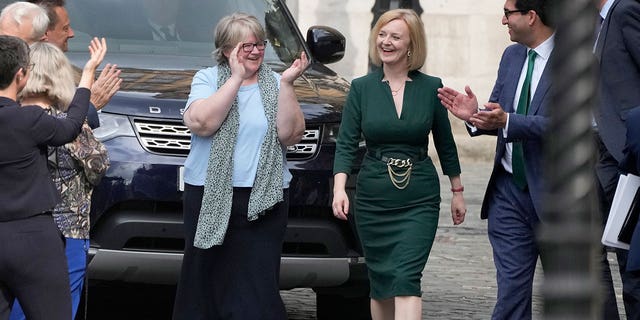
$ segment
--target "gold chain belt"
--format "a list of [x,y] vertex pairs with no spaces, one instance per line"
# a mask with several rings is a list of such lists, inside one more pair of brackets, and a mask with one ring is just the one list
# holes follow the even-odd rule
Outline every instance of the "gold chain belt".
[[[406,188],[410,181],[411,173],[413,164],[411,159],[401,159],[389,158],[387,161],[387,169],[390,179],[392,183],[396,188],[401,190]],[[399,172],[398,169],[403,170],[404,168],[404,172]]]

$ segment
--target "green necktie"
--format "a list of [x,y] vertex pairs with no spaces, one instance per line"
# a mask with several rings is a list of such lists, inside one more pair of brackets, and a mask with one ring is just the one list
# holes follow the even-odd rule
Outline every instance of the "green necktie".
[[[534,50],[529,50],[528,55],[528,61],[526,77],[523,83],[517,107],[516,113],[526,115],[528,112],[531,94],[531,80],[534,66],[534,62],[537,54]],[[527,182],[525,174],[525,168],[522,142],[514,142],[512,145],[512,169],[514,182],[520,189],[524,190],[527,186]]]

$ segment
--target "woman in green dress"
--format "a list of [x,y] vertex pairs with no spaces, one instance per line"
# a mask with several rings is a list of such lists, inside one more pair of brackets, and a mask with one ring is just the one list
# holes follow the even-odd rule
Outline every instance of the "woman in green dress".
[[426,43],[423,24],[414,10],[396,9],[382,15],[372,30],[370,37],[370,58],[381,70],[353,80],[343,113],[337,144],[334,168],[333,212],[336,217],[347,220],[349,200],[345,191],[347,176],[351,174],[359,142],[363,136],[368,149],[359,172],[356,189],[354,218],[364,250],[371,287],[371,312],[374,319],[420,319],[422,311],[420,280],[436,233],[441,199],[438,175],[427,153],[429,137],[431,131],[443,173],[449,176],[453,193],[451,207],[453,222],[456,226],[463,222],[466,211],[457,152],[446,110],[441,105],[437,96],[437,89],[443,86],[441,80],[419,72],[426,58]]

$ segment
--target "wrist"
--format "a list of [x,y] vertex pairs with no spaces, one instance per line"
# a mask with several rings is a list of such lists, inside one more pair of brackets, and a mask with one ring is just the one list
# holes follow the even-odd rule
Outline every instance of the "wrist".
[[462,186],[455,188],[450,188],[451,192],[456,193],[460,193],[464,192],[464,186]]

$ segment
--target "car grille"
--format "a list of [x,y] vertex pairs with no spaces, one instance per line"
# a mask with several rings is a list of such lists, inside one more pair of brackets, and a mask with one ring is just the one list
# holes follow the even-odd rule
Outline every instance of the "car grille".
[[[133,123],[136,133],[140,142],[144,149],[155,154],[174,155],[188,155],[190,147],[190,131],[181,121],[158,120],[134,118]],[[303,160],[311,158],[316,154],[318,146],[320,142],[320,126],[312,126],[306,128],[305,132],[301,141],[297,144],[287,147],[287,159],[292,160]]]

